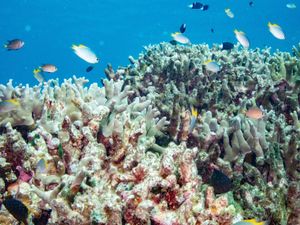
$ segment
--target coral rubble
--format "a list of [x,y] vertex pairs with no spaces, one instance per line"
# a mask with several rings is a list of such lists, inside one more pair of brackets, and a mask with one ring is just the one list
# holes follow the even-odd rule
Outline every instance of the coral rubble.
[[[255,218],[268,221],[272,224],[299,224],[300,196],[299,176],[300,169],[299,156],[300,132],[299,112],[300,95],[299,82],[300,68],[298,47],[294,47],[295,56],[277,51],[273,55],[269,49],[240,50],[237,45],[232,51],[225,51],[216,46],[210,48],[206,45],[178,46],[163,43],[147,47],[137,60],[130,56],[131,65],[114,70],[110,64],[105,71],[108,79],[103,80],[103,88],[94,83],[87,86],[87,79],[74,77],[60,84],[55,79],[33,87],[19,85],[14,87],[11,80],[7,85],[0,85],[0,97],[2,101],[15,98],[21,102],[16,110],[0,113],[0,198],[15,197],[28,207],[32,222],[41,216],[43,212],[51,210],[48,224],[87,224],[110,225],[119,224],[138,225],[142,224],[173,225],[211,224],[230,225],[242,218]],[[225,193],[216,193],[210,181],[214,169],[218,169],[233,182],[231,190]],[[257,120],[247,117],[245,112],[252,107],[259,107],[265,115]],[[0,224],[13,224],[14,219],[5,208],[0,209]],[[207,71],[203,65],[209,59],[217,61],[222,69],[216,73]],[[190,127],[193,116],[189,110],[193,107],[199,111],[194,128]]]

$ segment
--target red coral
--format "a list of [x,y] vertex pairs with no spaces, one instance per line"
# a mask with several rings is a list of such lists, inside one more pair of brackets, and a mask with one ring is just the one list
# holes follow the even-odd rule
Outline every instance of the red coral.
[[178,191],[173,189],[174,190],[168,190],[164,197],[167,202],[169,209],[176,210],[181,204],[178,200]]
[[144,180],[144,179],[147,174],[147,172],[145,168],[139,165],[140,166],[138,166],[134,168],[133,167],[132,173],[134,176],[136,180],[135,182],[138,183]]

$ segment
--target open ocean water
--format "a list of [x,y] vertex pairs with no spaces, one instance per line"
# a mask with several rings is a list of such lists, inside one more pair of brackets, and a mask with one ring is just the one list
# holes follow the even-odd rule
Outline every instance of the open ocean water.
[[[121,65],[128,65],[128,55],[136,57],[143,50],[143,46],[171,40],[170,34],[177,31],[182,23],[186,23],[187,27],[185,35],[189,37],[193,44],[206,43],[210,45],[224,41],[237,42],[233,30],[237,29],[245,32],[250,40],[250,48],[269,46],[274,50],[291,51],[292,46],[297,44],[300,39],[299,23],[300,19],[300,2],[296,0],[292,1],[278,0],[274,1],[268,0],[254,0],[251,7],[248,0],[207,0],[201,2],[209,5],[209,9],[205,11],[199,10],[193,10],[187,7],[193,1],[181,0],[148,0],[141,1],[135,0],[15,0],[6,1],[2,0],[0,10],[0,43],[5,44],[7,40],[18,38],[25,42],[25,46],[17,51],[8,51],[2,47],[0,51],[0,83],[6,83],[9,79],[13,79],[15,84],[21,83],[38,84],[31,71],[42,64],[49,63],[56,65],[59,70],[55,73],[47,75],[46,79],[58,77],[61,81],[74,75],[78,77],[84,76],[94,83],[104,77],[104,69],[109,62],[115,68]],[[71,49],[72,44],[83,44],[91,48],[101,60],[89,74],[85,70],[88,64],[76,56]],[[281,25],[287,39],[281,40],[274,38],[268,30],[268,21]],[[234,18],[230,18],[224,13],[224,8],[230,8],[234,14]],[[298,7],[292,10],[286,7],[286,3],[295,3]]]

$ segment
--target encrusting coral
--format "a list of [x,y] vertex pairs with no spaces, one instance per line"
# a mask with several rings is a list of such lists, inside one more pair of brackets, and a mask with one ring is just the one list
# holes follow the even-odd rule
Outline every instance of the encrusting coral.
[[[59,84],[58,80],[51,80],[33,87],[12,85],[12,81],[0,86],[0,100],[18,99],[21,105],[13,111],[0,113],[1,134],[0,139],[0,194],[1,200],[11,196],[20,200],[28,207],[33,222],[45,211],[52,209],[48,224],[94,224],[103,225],[126,224],[185,225],[212,224],[229,225],[243,218],[255,218],[268,221],[272,224],[296,224],[299,220],[299,169],[299,137],[300,133],[299,110],[299,75],[300,65],[296,47],[294,48],[295,56],[280,52],[270,53],[270,49],[240,50],[237,45],[232,51],[222,51],[217,45],[210,48],[206,45],[178,46],[164,43],[147,47],[145,52],[136,59],[129,57],[131,65],[120,68],[115,72],[110,64],[105,72],[109,80],[103,80],[103,88],[94,83],[87,86],[87,79],[74,77]],[[211,180],[212,174],[216,169],[232,180],[232,187],[227,193],[216,193]],[[221,66],[220,72],[214,73],[206,69],[204,62],[211,58]],[[3,206],[0,212],[0,223],[11,224],[14,219]],[[263,113],[263,117],[258,119],[249,118],[245,112],[252,107],[258,107]],[[194,107],[199,114],[189,112]]]

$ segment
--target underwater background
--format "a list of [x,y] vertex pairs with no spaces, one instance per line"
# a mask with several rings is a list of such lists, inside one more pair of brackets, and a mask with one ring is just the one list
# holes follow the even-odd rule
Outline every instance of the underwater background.
[[0,53],[0,225],[212,225],[300,225],[300,19],[298,1],[262,1],[236,0],[196,2],[179,0],[169,1],[99,1],[51,0],[35,1],[1,1],[0,41],[3,45]]
[[[135,57],[142,51],[144,46],[161,42],[167,42],[171,40],[170,34],[177,31],[182,23],[186,23],[187,29],[185,33],[193,44],[207,43],[211,46],[214,42],[219,44],[225,41],[237,43],[233,30],[238,29],[246,33],[250,41],[250,49],[259,48],[270,46],[272,50],[291,51],[292,47],[299,42],[300,32],[299,25],[300,17],[299,8],[290,9],[285,6],[291,1],[270,1],[264,0],[254,1],[251,7],[248,0],[208,0],[204,3],[209,5],[208,11],[194,10],[187,7],[193,1],[181,0],[158,0],[146,1],[128,0],[124,1],[118,0],[91,0],[87,1],[73,0],[38,0],[34,1],[26,0],[12,0],[3,2],[0,8],[0,43],[5,44],[7,40],[18,38],[25,42],[25,47],[18,51],[7,51],[4,47],[0,51],[0,83],[6,83],[10,79],[14,79],[14,84],[25,83],[32,85],[39,83],[32,74],[33,69],[45,63],[55,64],[59,68],[56,73],[47,75],[45,80],[58,77],[61,81],[74,75],[78,76],[84,76],[94,83],[104,77],[104,69],[109,62],[115,68],[121,65],[127,66],[129,54]],[[100,61],[91,73],[86,73],[87,63],[80,59],[73,53],[71,48],[72,44],[83,44],[88,46],[100,57]],[[269,21],[280,25],[285,33],[286,40],[275,39],[268,30],[267,24]],[[235,15],[233,19],[229,18],[224,12],[224,8],[230,8]],[[298,1],[292,1],[297,5]]]

